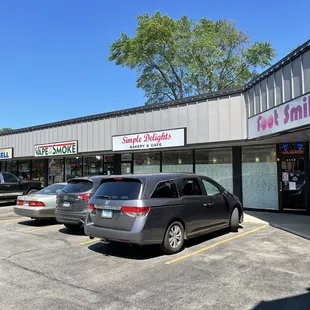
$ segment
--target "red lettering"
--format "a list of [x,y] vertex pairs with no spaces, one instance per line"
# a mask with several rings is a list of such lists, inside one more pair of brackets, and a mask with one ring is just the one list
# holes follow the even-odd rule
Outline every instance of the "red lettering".
[[126,136],[123,137],[123,142],[121,143],[126,144],[131,144],[136,145],[134,144],[142,142],[142,138],[138,135],[136,137],[132,138],[130,138]]

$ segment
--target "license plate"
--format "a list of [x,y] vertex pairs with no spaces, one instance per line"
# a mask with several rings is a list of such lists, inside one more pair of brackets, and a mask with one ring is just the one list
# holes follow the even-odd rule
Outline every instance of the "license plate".
[[28,206],[28,201],[24,200],[24,206]]
[[63,202],[63,207],[70,207],[70,202]]
[[112,218],[113,212],[114,211],[108,210],[103,210],[102,213],[101,217],[104,218]]

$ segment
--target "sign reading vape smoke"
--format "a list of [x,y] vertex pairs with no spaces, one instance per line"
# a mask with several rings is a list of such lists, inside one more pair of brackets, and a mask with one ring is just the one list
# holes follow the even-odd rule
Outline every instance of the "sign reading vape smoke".
[[62,155],[72,155],[77,154],[77,141],[69,141],[67,142],[63,142],[47,144],[39,145],[35,145],[35,157],[53,156]]
[[310,124],[310,93],[298,98],[262,113],[248,119],[248,138],[251,139],[260,137],[276,133],[290,129]]

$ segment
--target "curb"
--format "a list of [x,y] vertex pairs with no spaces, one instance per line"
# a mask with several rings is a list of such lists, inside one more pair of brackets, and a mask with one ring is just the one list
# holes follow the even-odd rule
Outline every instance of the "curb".
[[287,232],[303,238],[309,240],[310,240],[310,235],[308,235],[294,231],[284,227],[282,227],[278,225],[269,223],[269,226],[271,226]]

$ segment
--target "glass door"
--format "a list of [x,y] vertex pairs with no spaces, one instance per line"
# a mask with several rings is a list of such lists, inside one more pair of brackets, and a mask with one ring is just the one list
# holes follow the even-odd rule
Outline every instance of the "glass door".
[[306,211],[305,167],[305,152],[303,144],[287,144],[280,147],[280,188],[280,198],[283,211]]
[[121,174],[129,174],[133,173],[133,154],[129,154],[131,153],[127,154],[121,154]]

